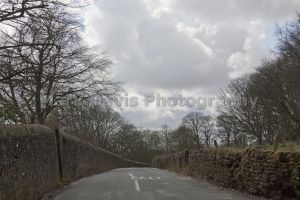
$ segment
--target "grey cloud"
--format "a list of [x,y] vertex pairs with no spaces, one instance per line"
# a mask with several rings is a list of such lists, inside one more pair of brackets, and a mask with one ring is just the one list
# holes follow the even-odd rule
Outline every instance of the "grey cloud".
[[[93,32],[97,42],[106,47],[109,53],[109,57],[113,59],[114,63],[112,74],[115,80],[123,82],[125,89],[141,94],[161,90],[171,92],[189,92],[193,91],[205,94],[215,94],[228,83],[232,74],[237,76],[253,70],[267,53],[267,49],[264,49],[262,45],[264,29],[271,24],[280,23],[295,16],[295,9],[300,7],[300,0],[185,0],[174,0],[170,1],[162,0],[121,0],[96,0],[96,6],[100,11],[90,17],[89,27]],[[172,117],[163,117],[149,120],[148,116],[152,113],[146,110],[134,112],[123,112],[133,122],[147,126],[159,127],[162,122],[179,123],[182,114],[180,110]]]
[[113,18],[121,18],[134,20],[147,12],[147,10],[145,2],[140,0],[121,0],[123,1],[117,0],[96,0],[95,5],[100,9],[102,13],[105,13],[109,15]]
[[300,8],[300,1],[296,0],[250,0],[221,0],[223,1],[215,0],[186,0],[184,1],[180,0],[176,0],[172,2],[173,9],[177,9],[186,12],[191,12],[192,14],[200,16],[204,18],[209,21],[216,21],[232,19],[237,18],[252,19],[277,20],[284,20],[288,17],[292,17],[295,12],[297,8]]
[[[148,112],[138,111],[134,112],[125,112],[121,113],[124,117],[136,125],[136,126],[146,128],[152,129],[153,128],[160,128],[161,125],[164,124],[164,123],[169,125],[169,126],[174,128],[177,127],[180,122],[181,118],[187,113],[181,111],[177,111],[173,117],[169,117],[167,116],[161,117],[158,119],[151,119]],[[160,123],[157,122],[160,121]]]
[[[184,89],[200,87],[208,87],[214,85],[219,79],[218,74],[226,72],[223,67],[214,62],[215,58],[209,56],[207,52],[190,38],[183,34],[177,31],[174,27],[167,23],[159,21],[158,19],[151,19],[151,18],[141,22],[138,27],[140,49],[143,51],[143,55],[146,61],[143,70],[145,76],[139,81],[147,85],[153,85],[159,88],[165,89],[172,88]],[[208,81],[208,79],[208,73],[210,77]]]

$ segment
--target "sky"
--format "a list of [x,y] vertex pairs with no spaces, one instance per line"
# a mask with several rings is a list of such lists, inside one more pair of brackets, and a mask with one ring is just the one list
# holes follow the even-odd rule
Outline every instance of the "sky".
[[[197,111],[216,116],[215,105],[218,101],[208,100],[218,97],[221,89],[225,88],[229,81],[245,74],[253,72],[263,59],[268,59],[272,57],[272,53],[276,45],[276,37],[275,33],[276,27],[296,18],[297,7],[300,11],[300,0],[294,0],[159,0],[96,0],[93,4],[85,9],[83,21],[84,25],[84,37],[90,45],[97,45],[106,51],[106,56],[113,61],[111,72],[112,79],[121,83],[124,91],[114,107],[128,120],[139,127],[154,129],[158,128],[163,124],[167,124],[172,127],[178,126],[183,116],[192,111]],[[183,104],[179,104],[178,97],[184,98]]]

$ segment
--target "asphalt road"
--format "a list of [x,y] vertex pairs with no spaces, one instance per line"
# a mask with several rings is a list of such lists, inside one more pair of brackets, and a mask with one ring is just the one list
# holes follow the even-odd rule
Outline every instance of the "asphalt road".
[[187,177],[180,176],[174,173],[162,170],[151,168],[126,168],[122,169],[118,169],[81,179],[81,180],[74,182],[64,188],[53,197],[54,200],[256,200],[263,199],[234,191],[218,188],[205,182],[200,182]]

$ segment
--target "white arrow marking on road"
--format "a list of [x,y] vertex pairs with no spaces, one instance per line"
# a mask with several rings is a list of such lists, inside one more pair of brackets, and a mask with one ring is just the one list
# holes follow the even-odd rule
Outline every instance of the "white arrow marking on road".
[[140,191],[140,187],[138,182],[138,178],[137,180],[138,177],[135,177],[133,174],[129,173],[129,177],[130,175],[131,179],[134,179],[135,187],[138,192]]
[[140,191],[140,187],[137,179],[134,180],[135,186],[137,191]]
[[147,180],[148,179],[142,176],[137,179],[143,180],[141,179],[143,179]]
[[129,173],[129,175],[131,178],[132,179],[137,179],[139,177],[135,177],[133,174]]
[[132,180],[138,179],[139,180],[149,180],[147,179],[152,180],[158,179],[156,180],[161,180],[161,177],[157,176],[151,177],[142,177],[144,176],[138,177],[135,176],[131,173],[129,173],[129,177],[130,176]]
[[145,177],[141,176],[142,177],[137,177],[135,176],[131,173],[129,173],[129,177],[130,176],[132,180],[134,180],[136,190],[139,191],[140,191],[140,188],[138,180],[149,180],[147,179],[151,180],[155,180],[155,177],[157,180],[161,180],[161,177],[158,176],[154,177],[147,177],[149,178]]

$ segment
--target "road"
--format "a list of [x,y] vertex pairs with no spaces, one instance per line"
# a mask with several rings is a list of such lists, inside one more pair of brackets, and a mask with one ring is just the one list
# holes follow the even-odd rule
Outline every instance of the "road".
[[52,199],[57,200],[172,200],[250,200],[257,200],[261,198],[251,196],[233,191],[221,189],[204,182],[197,181],[187,177],[180,176],[174,173],[162,170],[151,168],[124,168],[122,169],[117,169],[82,179],[72,183],[61,190],[62,191],[57,192]]

